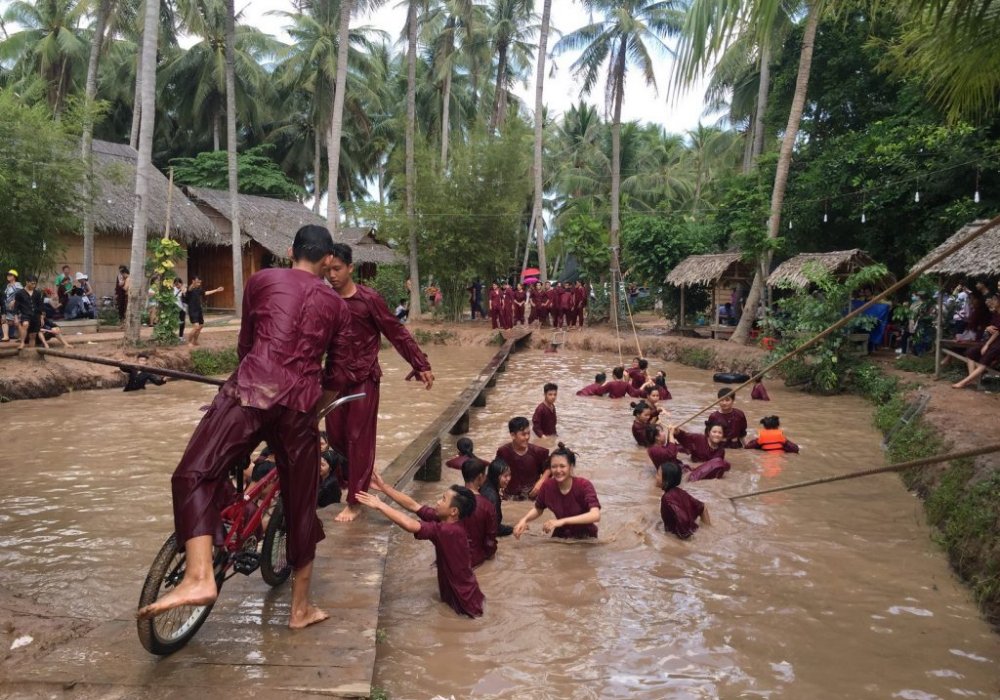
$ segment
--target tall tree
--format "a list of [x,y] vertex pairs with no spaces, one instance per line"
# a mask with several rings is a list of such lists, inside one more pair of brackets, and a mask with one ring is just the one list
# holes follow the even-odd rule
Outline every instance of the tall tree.
[[[552,0],[544,0],[541,22],[536,69],[534,117],[534,156],[533,165],[534,193],[532,213],[532,219],[534,223],[538,254],[538,265],[543,283],[548,281],[544,234],[544,224],[542,215],[543,193],[542,159],[543,149],[543,89],[548,38]],[[528,248],[530,248],[530,235]]]
[[149,180],[153,169],[152,152],[155,115],[156,59],[158,36],[159,0],[146,0],[142,46],[141,119],[135,190],[135,205],[130,263],[131,281],[125,331],[125,341],[133,346],[139,343],[142,312],[145,307],[146,293],[145,263],[146,253],[146,229],[148,209]]
[[606,94],[611,103],[612,117],[611,199],[610,204],[611,216],[609,242],[611,249],[611,323],[618,325],[618,265],[620,222],[621,146],[621,114],[627,68],[630,63],[638,67],[646,84],[656,88],[654,65],[649,49],[672,54],[664,39],[679,33],[683,17],[675,0],[587,0],[587,8],[604,13],[603,17],[563,37],[556,45],[556,51],[583,50],[571,68],[583,81],[583,92],[589,94],[600,78],[603,69],[607,72]]
[[533,49],[529,42],[538,27],[533,23],[538,17],[532,12],[533,0],[493,0],[490,10],[491,42],[497,61],[493,108],[489,126],[491,132],[502,127],[508,107],[508,98],[516,73],[530,64]]
[[234,0],[226,0],[225,37],[225,64],[228,186],[230,206],[231,238],[232,256],[234,312],[237,318],[242,318],[243,283],[242,241],[241,237],[238,174],[238,157],[235,62],[236,42],[235,9]]
[[421,0],[409,0],[407,19],[407,79],[406,102],[405,147],[405,210],[408,233],[410,288],[410,313],[412,318],[420,319],[421,311],[420,279],[417,252],[417,239],[415,205],[416,170],[415,165],[416,94],[417,39],[418,5]]
[[350,22],[353,0],[340,0],[336,78],[333,94],[333,105],[331,116],[329,138],[327,147],[328,169],[327,225],[335,237],[339,235],[339,205],[337,191],[340,155],[344,105],[347,81]]

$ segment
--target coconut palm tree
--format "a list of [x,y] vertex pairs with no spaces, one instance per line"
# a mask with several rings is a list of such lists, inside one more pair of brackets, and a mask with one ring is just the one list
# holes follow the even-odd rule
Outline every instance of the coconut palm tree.
[[136,174],[135,197],[136,202],[134,215],[130,264],[132,278],[125,332],[126,342],[134,346],[139,342],[142,312],[145,306],[146,294],[145,264],[146,260],[146,232],[149,180],[153,168],[152,152],[155,112],[156,74],[156,57],[158,38],[159,0],[145,0],[146,4],[144,19],[142,50],[142,66],[141,123]]
[[[534,184],[534,191],[532,211],[538,255],[538,263],[542,281],[547,282],[547,271],[544,232],[544,223],[542,217],[543,191],[542,157],[543,151],[543,89],[552,0],[543,0],[543,8],[539,33],[539,41],[537,54],[535,86],[533,176]],[[527,248],[530,249],[530,234]]]
[[417,253],[417,238],[415,214],[415,177],[416,81],[418,18],[418,6],[421,0],[409,0],[408,6],[406,30],[407,34],[407,80],[406,103],[405,146],[405,212],[408,230],[408,246],[410,281],[410,313],[413,318],[420,318],[421,310],[420,280]]
[[583,50],[572,66],[574,73],[583,80],[583,93],[590,94],[602,74],[606,74],[606,92],[612,113],[611,202],[611,218],[609,242],[612,250],[611,277],[611,322],[617,325],[618,305],[617,275],[620,222],[621,111],[627,70],[630,64],[638,68],[646,84],[656,87],[653,59],[650,50],[666,53],[673,53],[663,40],[679,33],[683,16],[675,0],[587,0],[586,6],[593,11],[603,13],[603,17],[563,37],[555,46],[556,51]]
[[335,238],[339,232],[339,206],[337,190],[340,156],[344,104],[347,80],[350,20],[353,6],[353,0],[339,0],[339,27],[337,39],[337,58],[335,84],[333,94],[333,105],[331,114],[329,138],[327,146],[328,174],[327,224]]
[[233,267],[233,283],[234,313],[237,318],[242,318],[243,284],[242,246],[240,219],[237,148],[237,133],[236,92],[235,65],[236,41],[236,17],[234,0],[225,0],[226,13],[225,20],[225,77],[228,189],[230,208],[232,263]]
[[489,127],[491,134],[498,128],[502,128],[514,80],[527,69],[533,57],[534,48],[531,42],[538,28],[535,23],[537,16],[532,10],[534,0],[493,0],[489,13],[489,19],[491,30],[491,44],[497,59],[493,107]]

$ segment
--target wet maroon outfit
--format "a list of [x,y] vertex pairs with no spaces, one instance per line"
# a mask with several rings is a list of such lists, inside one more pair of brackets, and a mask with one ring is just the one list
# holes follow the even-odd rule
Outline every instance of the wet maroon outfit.
[[[569,492],[565,495],[559,490],[559,486],[554,479],[546,479],[535,498],[534,507],[541,511],[547,508],[559,519],[585,514],[593,507],[601,508],[595,489],[589,480],[579,477],[573,477]],[[552,536],[562,538],[586,538],[597,537],[598,528],[596,524],[585,525],[564,525],[553,530]]]
[[536,408],[532,417],[532,428],[536,437],[553,436],[557,435],[556,427],[557,421],[556,409],[543,401]]
[[502,308],[502,294],[499,289],[490,289],[489,296],[489,311],[491,322],[491,327],[494,329],[500,328],[500,324]]
[[653,426],[635,418],[632,425],[632,432],[637,444],[641,447],[649,447],[654,444],[654,439]]
[[637,390],[641,388],[647,380],[647,376],[645,371],[637,367],[633,367],[625,370],[632,388]]
[[657,385],[654,387],[640,391],[640,395],[643,399],[648,397],[653,388],[657,389],[660,395],[660,400],[672,400],[672,396],[668,388],[664,385]]
[[758,383],[753,386],[751,393],[751,400],[757,400],[770,401],[768,393],[766,389],[762,383]]
[[576,392],[577,396],[601,396],[606,395],[608,391],[605,384],[593,383]]
[[609,397],[617,399],[622,398],[627,395],[636,398],[640,396],[638,390],[634,389],[628,381],[615,379],[605,383],[606,392]]
[[[471,515],[458,521],[465,531],[468,539],[471,565],[475,569],[485,561],[494,557],[497,549],[497,523],[496,514],[493,504],[482,495],[476,493],[476,507]],[[417,511],[417,515],[422,521],[429,522],[439,521],[435,508],[424,505]]]
[[716,411],[711,414],[707,420],[718,422],[723,426],[725,439],[724,446],[733,449],[738,449],[743,448],[743,440],[747,434],[747,420],[745,414],[739,409],[733,408],[730,412],[724,413],[720,411]]
[[[228,469],[241,462],[264,439],[275,453],[288,532],[287,561],[297,570],[314,559],[316,543],[325,537],[316,510],[319,469],[319,441],[314,410],[324,388],[338,391],[355,379],[352,357],[355,345],[351,330],[351,319],[346,304],[316,276],[304,270],[272,268],[252,275],[244,292],[242,324],[237,347],[240,365],[219,392],[194,432],[171,480],[176,534],[181,543],[197,536],[221,534],[219,510],[231,488]],[[320,363],[325,352],[327,358],[325,371]]]
[[525,324],[525,305],[527,297],[527,293],[524,291],[514,291],[514,323]]
[[505,329],[509,329],[513,327],[514,311],[513,305],[514,299],[514,291],[508,287],[502,293],[501,320],[501,328]]
[[661,498],[660,511],[665,530],[673,533],[681,539],[688,539],[699,527],[697,520],[702,514],[704,510],[704,504],[679,487],[675,487],[663,493]]
[[485,597],[479,587],[478,582],[472,569],[468,535],[460,522],[444,523],[437,521],[435,513],[434,519],[422,521],[419,532],[414,533],[415,539],[431,541],[435,547],[438,584],[441,598],[458,613],[472,617],[482,616]]
[[485,464],[487,463],[474,455],[468,456],[459,454],[446,461],[445,466],[453,469],[460,470],[466,461],[470,459],[474,459]]
[[673,443],[667,443],[663,445],[655,444],[647,448],[647,453],[652,463],[657,470],[661,468],[663,464],[670,463],[676,464],[683,470],[688,470],[691,468],[679,459],[679,448],[677,444]]
[[354,340],[351,350],[355,381],[343,389],[343,394],[366,393],[366,398],[348,404],[327,416],[326,424],[330,445],[348,459],[347,504],[357,504],[356,492],[368,490],[374,466],[379,390],[382,371],[377,359],[383,334],[414,371],[421,372],[431,370],[427,358],[407,330],[391,312],[377,291],[357,283],[355,294],[344,300],[351,314],[351,334]]
[[699,466],[691,470],[688,476],[688,481],[693,481],[716,478],[722,478],[726,472],[730,470],[731,466],[725,459],[725,446],[713,448],[709,445],[707,436],[703,434],[689,433],[682,430],[676,430],[674,434],[678,444],[690,454],[693,461],[704,462]]
[[524,498],[547,468],[549,455],[545,448],[529,443],[527,451],[522,455],[516,452],[512,443],[508,443],[497,449],[496,457],[503,459],[510,468],[511,477],[504,491],[505,496],[517,498]]

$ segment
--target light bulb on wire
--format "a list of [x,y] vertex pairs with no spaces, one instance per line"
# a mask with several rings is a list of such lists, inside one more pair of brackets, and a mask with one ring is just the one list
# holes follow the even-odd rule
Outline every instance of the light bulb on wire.
[[914,201],[915,203],[919,203],[920,201],[920,195],[919,191],[916,191],[914,197]]

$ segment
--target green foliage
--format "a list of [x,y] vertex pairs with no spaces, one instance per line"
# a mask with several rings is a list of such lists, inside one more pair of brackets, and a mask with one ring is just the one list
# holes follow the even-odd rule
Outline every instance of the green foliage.
[[[276,162],[267,155],[273,148],[269,145],[259,145],[238,154],[238,181],[239,191],[244,194],[259,195],[289,200],[297,200],[304,195],[303,189],[286,177]],[[201,152],[195,158],[176,158],[171,161],[174,171],[175,183],[220,190],[228,190],[228,168],[227,153],[223,151]]]
[[610,266],[610,255],[607,226],[600,220],[584,212],[577,212],[569,215],[561,222],[558,233],[547,250],[549,257],[568,253],[572,253],[577,259],[583,278],[592,282],[606,277]]
[[231,348],[219,349],[198,348],[191,351],[192,371],[203,376],[212,376],[229,374],[235,370],[239,363],[239,359],[235,347]]
[[710,348],[693,347],[683,345],[678,347],[677,352],[677,360],[680,364],[684,364],[702,369],[708,369],[713,368],[716,356],[714,351]]
[[373,288],[382,296],[390,310],[395,308],[401,298],[409,302],[409,294],[405,286],[407,275],[406,269],[400,265],[378,265],[375,277],[363,282]]
[[118,326],[120,322],[116,308],[112,306],[99,309],[97,317],[100,325],[103,326]]
[[29,273],[38,273],[51,267],[59,253],[58,237],[59,233],[79,230],[80,184],[83,172],[78,150],[60,122],[54,120],[44,105],[29,107],[22,106],[11,91],[0,89],[0,260],[5,268],[14,267],[19,270],[22,280]]
[[456,334],[446,330],[430,331],[420,328],[413,330],[413,338],[421,345],[427,345],[431,344],[440,345],[444,345],[456,339]]
[[935,358],[930,354],[919,357],[908,355],[904,355],[898,358],[895,364],[896,369],[904,371],[922,374],[929,375],[934,373]]
[[161,345],[172,345],[178,343],[179,316],[180,310],[176,303],[173,282],[176,275],[175,269],[176,263],[184,258],[185,253],[178,241],[168,238],[147,240],[147,273],[154,291],[153,298],[157,306],[157,318],[153,333],[153,341]]
[[[852,292],[883,279],[887,271],[883,265],[872,265],[856,272],[841,282],[815,265],[807,265],[803,272],[814,288],[809,290],[797,289],[793,295],[778,302],[780,311],[769,318],[767,325],[769,332],[777,331],[783,338],[773,353],[775,358],[784,355],[800,346],[841,319],[849,309]],[[842,390],[849,371],[859,362],[852,352],[849,337],[850,333],[865,333],[871,330],[878,321],[873,317],[862,315],[851,321],[845,328],[828,336],[802,353],[786,362],[784,371],[793,382],[807,385],[809,389],[824,394],[836,393]]]
[[[866,398],[877,406],[887,405],[898,393],[900,389],[899,379],[887,374],[878,366],[870,362],[862,362],[851,372],[849,387],[852,391]],[[884,431],[892,426],[878,426]]]

